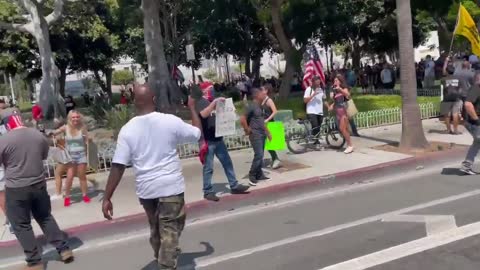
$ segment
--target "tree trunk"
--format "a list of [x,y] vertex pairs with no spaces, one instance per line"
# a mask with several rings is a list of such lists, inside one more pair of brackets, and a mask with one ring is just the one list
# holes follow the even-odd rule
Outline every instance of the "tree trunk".
[[261,59],[261,57],[259,56],[253,59],[252,70],[252,74],[254,79],[259,79],[260,77]]
[[[250,78],[252,77],[251,64],[251,60],[248,54],[246,57],[245,55],[245,75]],[[241,70],[240,71],[241,73]]]
[[60,67],[59,70],[60,70],[59,85],[59,94],[63,97],[65,97],[65,92],[66,80],[67,74],[66,69],[68,68],[64,67]]
[[164,111],[169,109],[173,102],[179,101],[179,91],[176,91],[178,87],[174,84],[169,72],[165,54],[163,38],[161,32],[159,13],[159,4],[157,0],[142,0],[142,4],[144,28],[144,35],[149,72],[148,81],[150,87],[155,93],[157,97],[157,110]]
[[58,90],[59,86],[58,76],[59,74],[54,59],[51,47],[50,38],[47,22],[46,22],[45,18],[40,15],[37,8],[37,13],[32,15],[32,19],[35,31],[34,34],[39,50],[41,60],[42,76],[40,91],[39,103],[43,110],[46,118],[50,119],[54,117],[57,118],[64,115],[58,98],[59,94]]
[[424,134],[420,110],[417,100],[415,67],[414,58],[411,9],[410,0],[396,0],[397,10],[397,24],[399,36],[399,44],[401,76],[402,111],[402,134],[400,143],[400,147],[404,149],[424,149],[428,146],[428,142]]
[[361,50],[358,41],[354,41],[352,46],[352,50],[351,54],[352,58],[352,65],[353,69],[360,69],[361,59]]
[[279,97],[283,99],[287,99],[291,91],[291,83],[293,79],[296,68],[293,64],[292,66],[292,61],[287,61],[286,64],[285,71],[284,71],[279,92]]
[[332,47],[330,47],[330,59],[331,71],[333,71],[335,67],[334,68],[334,63],[333,61],[334,57],[333,52],[334,54],[334,51]]
[[271,11],[272,23],[275,35],[283,52],[285,57],[286,63],[285,71],[282,77],[281,84],[279,92],[280,98],[288,98],[291,90],[291,83],[293,79],[294,74],[297,67],[295,66],[298,61],[295,56],[298,52],[293,45],[291,40],[287,36],[284,30],[281,17],[283,0],[271,0]]
[[112,82],[113,70],[112,68],[108,68],[102,72],[105,74],[106,84],[105,91],[111,99],[112,97]]

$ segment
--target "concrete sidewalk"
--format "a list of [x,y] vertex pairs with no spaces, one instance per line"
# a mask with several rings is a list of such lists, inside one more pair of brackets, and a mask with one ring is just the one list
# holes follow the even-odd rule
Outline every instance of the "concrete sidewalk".
[[[399,141],[401,133],[401,125],[395,125],[365,130],[361,130],[362,138],[354,138],[354,144],[356,151],[350,155],[346,155],[342,152],[331,150],[316,152],[311,152],[301,155],[292,155],[286,152],[280,154],[282,160],[286,163],[286,167],[275,171],[268,170],[267,172],[271,180],[260,184],[252,190],[293,182],[315,176],[326,176],[408,158],[412,156],[402,154],[375,150],[370,148],[392,142]],[[67,229],[102,221],[104,220],[101,210],[101,201],[108,174],[104,173],[90,176],[96,180],[96,186],[91,188],[92,203],[84,204],[79,193],[78,180],[74,185],[74,190],[72,199],[73,205],[68,208],[63,207],[63,200],[52,201],[53,213],[62,229]],[[133,215],[144,212],[135,194],[135,182],[131,168],[126,173],[113,199],[115,218]],[[186,202],[190,203],[203,200],[202,183],[202,167],[197,158],[182,160],[186,184]],[[424,120],[424,127],[428,140],[460,144],[470,144],[472,140],[471,136],[467,133],[457,136],[443,134],[439,132],[445,129],[443,124],[436,119]],[[249,170],[253,154],[253,150],[230,151],[234,164],[238,180],[243,181]],[[215,163],[214,186],[219,195],[229,194],[228,185],[220,163],[216,159]],[[0,244],[15,240],[14,236],[6,232],[0,226]],[[54,184],[52,180],[48,183],[50,195],[54,190]],[[36,233],[41,234],[40,230],[34,221],[34,226]],[[0,225],[5,221],[5,217],[0,215]],[[269,158],[268,153],[265,158]]]

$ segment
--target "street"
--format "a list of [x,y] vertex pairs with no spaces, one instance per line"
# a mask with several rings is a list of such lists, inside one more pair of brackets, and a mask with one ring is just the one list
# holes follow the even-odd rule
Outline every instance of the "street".
[[[455,170],[456,163],[450,162],[421,170],[405,172],[328,190],[313,190],[307,193],[297,194],[266,203],[244,206],[233,210],[190,219],[181,241],[182,251],[179,269],[206,269],[210,270],[239,269],[269,270],[274,269],[336,270],[353,269],[478,269],[480,265],[478,258],[480,239],[480,212],[476,206],[480,204],[480,182],[478,177],[460,177]],[[91,239],[73,240],[72,244],[77,246],[75,263],[67,266],[55,261],[55,252],[47,251],[48,269],[156,269],[148,242],[147,224],[139,224],[135,227]],[[21,264],[21,257],[5,257],[0,254],[0,266],[4,269],[17,269]]]

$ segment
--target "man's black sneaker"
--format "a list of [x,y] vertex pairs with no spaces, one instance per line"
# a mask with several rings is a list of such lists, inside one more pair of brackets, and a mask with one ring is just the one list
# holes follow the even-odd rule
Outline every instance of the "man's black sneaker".
[[264,175],[263,175],[259,177],[258,176],[257,180],[262,181],[270,180],[270,178],[269,178]]
[[211,201],[217,202],[221,199],[214,193],[210,193],[205,195],[204,194],[204,199]]
[[244,194],[249,193],[247,192],[250,187],[242,184],[238,184],[235,188],[231,189],[231,194]]
[[252,186],[257,186],[258,182],[258,180],[254,179],[250,179],[249,181],[249,185]]
[[467,175],[478,175],[479,173],[474,171],[470,168],[461,168],[460,171]]

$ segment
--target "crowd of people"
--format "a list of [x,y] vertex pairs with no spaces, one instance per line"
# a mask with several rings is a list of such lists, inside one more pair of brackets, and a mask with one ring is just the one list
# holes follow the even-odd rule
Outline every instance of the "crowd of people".
[[[177,149],[178,144],[199,142],[199,156],[202,166],[204,199],[211,201],[220,201],[212,184],[214,157],[218,158],[223,167],[232,194],[246,194],[249,188],[269,179],[263,172],[265,141],[273,139],[267,124],[274,120],[278,111],[273,98],[275,86],[266,80],[259,86],[242,79],[234,83],[238,88],[249,101],[240,118],[241,125],[250,140],[254,152],[247,184],[241,184],[235,172],[234,165],[223,138],[216,136],[216,106],[225,99],[214,95],[215,85],[203,82],[199,84],[200,93],[189,92],[186,104],[192,119],[192,125],[173,115],[156,112],[156,97],[148,85],[136,86],[129,94],[138,114],[120,130],[102,205],[104,218],[113,219],[113,206],[112,199],[127,166],[133,166],[135,173],[136,192],[148,218],[150,229],[150,241],[154,255],[162,269],[176,269],[179,253],[179,239],[185,225],[185,182]],[[51,212],[50,199],[63,198],[65,207],[71,206],[71,190],[74,177],[79,177],[83,203],[89,203],[86,173],[88,162],[88,146],[91,139],[81,115],[75,108],[74,100],[66,98],[65,103],[68,115],[65,123],[49,134],[43,134],[34,128],[27,128],[18,109],[8,106],[0,101],[0,134],[0,163],[4,168],[4,176],[0,182],[0,207],[6,214],[14,232],[24,251],[28,269],[43,269],[41,247],[35,239],[31,225],[32,217],[37,221],[51,244],[55,246],[63,262],[73,262],[73,255]],[[470,60],[462,61],[460,69],[456,69],[451,58],[446,58],[442,70],[446,77],[442,80],[443,90],[442,113],[445,117],[448,133],[461,134],[458,128],[461,118],[474,139],[461,169],[465,174],[478,174],[471,168],[480,149],[480,73],[474,73]],[[305,90],[303,95],[308,119],[316,136],[319,132],[325,116],[325,108],[335,116],[338,128],[347,142],[345,154],[354,152],[351,135],[358,135],[349,108],[352,101],[350,75],[338,73],[324,82],[318,77],[312,78],[312,85]],[[55,172],[56,194],[50,197],[47,192],[43,161],[49,156],[49,137],[53,137],[58,150],[55,158],[58,163]],[[392,87],[394,71],[380,73],[382,84]],[[283,165],[275,151],[269,151],[272,158],[272,166],[275,170]],[[39,107],[35,110],[34,119],[38,130],[42,119],[42,113]],[[62,176],[66,171],[67,179],[63,189]],[[159,136],[164,143],[158,144]]]

